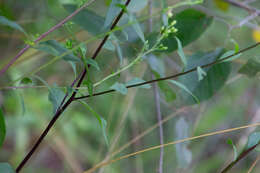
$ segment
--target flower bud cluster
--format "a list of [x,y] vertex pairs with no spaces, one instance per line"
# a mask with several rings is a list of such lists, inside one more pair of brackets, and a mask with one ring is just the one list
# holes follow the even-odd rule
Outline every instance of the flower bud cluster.
[[176,20],[175,20],[173,21],[167,26],[165,27],[164,25],[161,29],[161,33],[163,37],[163,38],[167,38],[170,34],[175,33],[179,30],[173,26],[176,24]]

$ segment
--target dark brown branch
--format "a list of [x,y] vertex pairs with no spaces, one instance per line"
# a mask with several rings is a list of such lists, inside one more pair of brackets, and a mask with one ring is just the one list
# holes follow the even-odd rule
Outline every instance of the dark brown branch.
[[[22,161],[18,166],[16,170],[16,173],[20,172],[27,162],[31,157],[41,143],[48,133],[60,116],[66,109],[74,100],[75,96],[77,92],[75,91],[74,91],[71,97],[67,100],[63,106],[60,106],[61,108],[57,110],[57,111],[52,119],[41,135],[32,148]],[[97,57],[101,50],[103,46],[109,37],[109,35],[106,35],[104,39],[102,41],[99,46],[96,50],[92,57],[92,59],[95,59]],[[113,30],[116,26],[120,19],[123,15],[124,14],[124,10],[121,10],[121,11],[113,23],[110,29]],[[78,80],[77,86],[78,88],[82,84],[83,80],[86,75],[86,69],[84,69],[82,73],[80,75],[79,82]],[[127,0],[125,4],[125,6],[129,6],[128,5],[131,1],[132,0]],[[63,100],[65,100],[64,98]],[[66,99],[66,96],[65,97]]]
[[[126,88],[132,88],[149,84],[157,82],[166,80],[171,79],[188,74],[189,73],[193,72],[197,70],[197,67],[196,67],[184,72],[182,72],[177,74],[162,78],[152,80],[136,84],[126,86]],[[255,44],[243,49],[236,53],[220,60],[217,60],[211,63],[200,66],[202,68],[206,68],[215,65],[233,57],[241,53],[245,52],[254,48],[260,45],[260,42],[259,42]],[[75,100],[77,100],[87,98],[89,97],[103,95],[109,93],[114,92],[116,91],[112,89],[110,90],[104,91],[96,93],[95,92],[92,96],[88,95],[79,97],[76,97]]]
[[257,144],[247,149],[240,154],[236,160],[232,162],[225,168],[220,172],[222,173],[226,173],[234,166],[241,160],[246,157],[249,153],[255,149],[260,143]]

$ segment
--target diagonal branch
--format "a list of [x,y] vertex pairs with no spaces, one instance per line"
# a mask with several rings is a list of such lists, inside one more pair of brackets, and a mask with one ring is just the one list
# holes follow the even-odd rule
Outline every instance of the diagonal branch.
[[[61,115],[71,103],[75,100],[75,96],[77,92],[78,91],[74,91],[70,97],[64,104],[65,105],[60,105],[60,109],[58,109],[54,116],[45,129],[32,148],[22,161],[18,166],[16,169],[16,173],[19,173],[24,166],[31,157],[43,140],[47,135],[50,130]],[[96,50],[92,57],[92,59],[95,59],[97,57],[106,41],[108,40],[109,36],[109,34],[105,36],[105,37],[102,41],[99,46]],[[116,26],[119,21],[123,15],[124,13],[124,11],[123,8],[113,23],[110,29],[113,30]],[[77,87],[80,87],[87,72],[85,68],[81,74],[80,73],[78,84],[77,82]],[[132,0],[127,0],[125,4],[125,6],[129,6],[128,5],[131,1]]]
[[260,16],[260,10],[251,6],[247,5],[249,4],[245,2],[247,1],[243,2],[241,2],[233,0],[223,0],[226,2],[232,5],[245,10],[249,12],[250,15],[245,18],[240,22],[238,26],[240,27],[252,20],[256,18],[258,16]]
[[244,3],[233,0],[223,0],[226,2],[230,4],[239,8],[241,8],[249,12],[250,13],[257,13],[255,14],[260,15],[260,10],[256,8],[252,7],[248,5],[246,4],[248,3]]
[[[35,40],[34,43],[37,43],[51,33],[56,30],[63,26],[63,25],[76,15],[81,11],[88,6],[93,2],[96,0],[90,0],[87,2],[81,7],[68,16],[60,22],[51,28],[46,32],[44,33]],[[3,67],[0,71],[0,76],[4,74],[9,68],[11,66],[31,47],[30,45],[26,45],[13,59],[11,59],[9,63]]]
[[258,143],[253,146],[247,149],[240,154],[236,160],[232,162],[220,172],[222,173],[226,173],[241,160],[246,157],[249,153],[255,149],[260,143]]
[[[142,86],[144,85],[153,83],[166,80],[171,79],[188,74],[189,73],[193,72],[197,70],[197,67],[193,68],[184,72],[179,73],[169,76],[152,80],[136,84],[126,86],[126,88],[132,88]],[[245,52],[254,48],[260,45],[260,42],[257,43],[252,45],[239,51],[238,52],[226,57],[222,59],[219,59],[211,63],[210,63],[200,66],[201,68],[205,68],[218,64],[235,56],[241,53]],[[95,92],[92,96],[88,95],[74,98],[76,99],[74,100],[78,100],[91,97],[93,96],[97,96],[107,94],[113,92],[115,92],[115,90],[111,89],[109,90],[104,91],[96,93]]]

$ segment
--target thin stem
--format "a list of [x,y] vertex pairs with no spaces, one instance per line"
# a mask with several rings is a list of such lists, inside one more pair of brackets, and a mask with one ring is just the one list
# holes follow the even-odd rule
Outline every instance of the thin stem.
[[251,173],[255,167],[257,163],[260,159],[260,155],[258,155],[256,159],[250,167],[247,173]]
[[221,173],[226,173],[241,160],[245,157],[259,145],[260,143],[258,143],[242,152],[235,161],[231,162],[228,166],[221,171]]
[[[16,170],[16,173],[20,172],[27,162],[31,157],[41,143],[48,133],[60,116],[66,109],[74,100],[77,91],[74,91],[72,95],[65,103],[63,106],[60,106],[61,108],[57,110],[57,111],[54,116],[45,129],[30,151],[29,152],[18,166]],[[109,35],[107,35],[100,44],[98,48],[96,50],[92,57],[92,59],[95,59],[97,57],[106,41],[108,40]],[[120,19],[123,15],[124,14],[124,10],[121,10],[121,11],[115,20],[111,27],[111,30],[115,28]],[[80,87],[86,74],[86,69],[84,69],[82,73],[78,76],[80,76],[79,80],[77,84],[77,87]],[[128,6],[128,5],[131,1],[132,0],[127,0],[127,1],[124,6]]]
[[[91,0],[87,2],[81,7],[68,16],[59,23],[51,28],[46,32],[44,33],[35,40],[34,43],[37,43],[51,33],[61,27],[73,17],[76,15],[85,8],[93,2],[96,0]],[[0,76],[4,74],[9,68],[9,67],[15,63],[15,61],[19,59],[31,46],[30,45],[26,45],[12,60],[5,66],[0,70]]]
[[[188,74],[197,70],[197,67],[195,67],[191,69],[184,72],[179,73],[169,76],[152,80],[136,84],[126,86],[126,88],[132,88],[142,86],[144,85],[153,83],[166,80],[171,79]],[[236,53],[226,57],[227,58],[219,59],[217,60],[211,63],[210,63],[200,66],[201,68],[205,68],[221,63],[226,60],[232,58],[232,57],[244,52],[245,52],[254,48],[260,45],[260,42],[259,42],[255,44],[243,49]],[[104,91],[101,92],[95,93],[91,96],[96,96],[103,95],[108,93],[115,92],[115,90],[111,90],[113,89]],[[83,99],[85,98],[92,97],[89,95],[85,95],[87,96],[76,97],[75,100]]]
[[[153,89],[154,100],[156,112],[157,121],[160,122],[162,121],[161,107],[160,102],[160,98],[159,89],[157,83],[153,83],[152,87]],[[153,0],[149,0],[148,3],[148,14],[149,12],[148,29],[150,33],[151,33],[153,29],[153,20],[152,16],[153,10]],[[159,173],[163,173],[163,162],[164,152],[164,148],[163,145],[160,149],[159,165],[158,172]],[[163,135],[164,135],[163,130],[163,125],[161,124],[159,124],[159,135],[160,145],[162,145],[164,144],[164,140]],[[152,73],[151,76],[153,81],[155,78],[155,77]]]
[[136,58],[130,63],[124,67],[120,69],[114,73],[111,74],[107,76],[98,82],[93,85],[95,87],[96,87],[107,80],[115,76],[116,76],[124,71],[128,69],[134,65],[139,61],[141,60],[141,59],[144,55],[145,54],[140,54],[140,56],[139,54],[137,58]]
[[[223,134],[224,134],[240,130],[245,129],[252,127],[256,127],[260,126],[260,123],[256,123],[248,125],[233,128],[222,130],[217,131],[208,133],[205,133],[201,135],[190,137],[174,141],[164,144],[162,145],[165,147],[189,141],[192,141],[207,137]],[[162,146],[160,145],[156,145],[158,146],[155,146],[144,149],[128,154],[124,155],[109,161],[99,163],[92,168],[84,172],[85,173],[91,173],[95,171],[97,169],[109,164],[111,164],[121,160],[135,156],[146,152],[158,149]],[[252,146],[250,149],[252,150]],[[253,147],[255,147],[254,145]]]
[[250,13],[257,13],[255,14],[260,15],[260,10],[257,9],[253,7],[249,6],[245,3],[239,2],[240,1],[230,0],[223,0],[226,2],[239,8],[241,8],[249,12]]
[[[162,120],[162,116],[161,111],[160,100],[159,89],[157,83],[154,83],[152,87],[153,87],[154,100],[155,104],[157,120],[159,122],[163,121]],[[158,173],[163,173],[163,165],[164,149],[163,145],[164,143],[164,139],[163,135],[164,135],[163,129],[163,125],[161,124],[159,124],[159,136],[161,148],[160,149],[160,153],[159,166]],[[154,81],[155,77],[152,73],[152,78]]]

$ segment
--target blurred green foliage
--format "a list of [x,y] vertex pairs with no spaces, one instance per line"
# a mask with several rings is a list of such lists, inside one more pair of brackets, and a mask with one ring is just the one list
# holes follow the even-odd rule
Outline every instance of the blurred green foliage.
[[[94,90],[94,92],[107,90],[111,87],[126,95],[115,93],[89,98],[85,101],[91,109],[86,110],[82,105],[75,101],[64,113],[23,171],[29,173],[37,171],[46,173],[63,172],[81,172],[90,168],[104,159],[108,153],[112,153],[152,126],[157,123],[152,89],[135,88],[125,92],[125,83],[133,78],[140,82],[151,80],[151,72],[148,67],[154,71],[158,78],[182,72],[183,62],[175,51],[178,47],[175,36],[180,40],[183,47],[183,57],[187,57],[187,66],[185,70],[211,62],[217,59],[227,50],[234,50],[233,39],[239,44],[240,49],[246,47],[254,42],[252,33],[260,23],[258,17],[241,27],[234,27],[248,15],[244,10],[231,6],[227,6],[215,1],[207,1],[202,4],[190,7],[185,6],[173,10],[174,15],[168,21],[177,20],[177,34],[172,34],[163,44],[168,47],[168,51],[162,52],[158,51],[146,57],[131,68],[105,82]],[[115,16],[109,9],[119,10],[110,6],[112,2],[105,0],[96,0],[85,10],[71,20],[69,28],[65,25],[51,34],[40,43],[33,46],[37,49],[31,49],[14,64],[5,75],[0,77],[0,105],[3,111],[3,116],[0,113],[0,145],[2,140],[2,117],[6,120],[6,134],[3,146],[0,150],[0,161],[10,163],[13,167],[17,166],[42,132],[52,117],[60,102],[65,91],[74,89],[68,87],[84,66],[82,59],[76,58],[79,49],[71,50],[77,46],[87,41],[86,58],[90,58],[101,38],[98,34],[103,34],[108,31],[106,21],[111,24],[112,16],[108,19],[107,15]],[[204,69],[207,74],[202,80],[198,81],[198,75],[196,71],[177,79],[187,90],[164,81],[159,83],[161,99],[161,109],[163,118],[173,116],[163,124],[165,143],[192,136],[258,122],[260,97],[259,88],[259,69],[258,56],[260,49],[258,48],[242,54],[240,58],[233,61],[220,64]],[[1,68],[27,43],[37,35],[45,32],[80,6],[83,1],[69,0],[52,1],[12,0],[2,0],[0,4],[0,16],[5,16],[5,26],[0,25],[0,36]],[[156,39],[164,22],[160,14],[161,4],[175,5],[178,1],[166,0],[154,2],[153,9],[156,15],[153,16],[153,34],[148,33],[148,24],[147,1],[134,0],[128,10],[130,14],[125,15],[120,22],[118,31],[114,32],[107,45],[95,61],[87,64],[95,64],[101,71],[91,68],[88,72],[92,84],[115,72],[132,61],[140,51],[143,44],[142,38],[149,39],[152,45]],[[190,173],[217,172],[233,159],[233,149],[226,142],[231,138],[239,154],[246,145],[247,138],[250,137],[250,143],[258,143],[259,134],[254,137],[249,135],[257,128],[252,128],[226,134],[199,139],[175,146],[169,146],[165,148],[164,162],[164,172],[185,172]],[[153,150],[139,155],[122,160],[105,167],[104,172],[138,172],[157,172],[160,150]],[[156,128],[115,156],[119,156],[159,144],[159,135]],[[34,77],[29,75],[18,82],[12,82],[24,74],[32,72],[67,51],[72,51],[63,57],[63,61],[58,60],[49,64],[36,74],[48,83],[49,88]],[[238,173],[247,171],[259,153],[254,152],[230,171]],[[85,85],[80,91],[78,95],[91,93]],[[70,47],[65,47],[67,39],[75,40]],[[258,1],[252,4],[255,8],[260,8],[260,4]],[[27,35],[13,29],[21,30],[18,25],[26,31]],[[52,93],[59,93],[60,97],[55,94],[48,96],[48,89]],[[104,132],[105,127],[108,146],[104,139]],[[196,104],[194,97],[199,98],[200,104]],[[134,26],[128,23],[138,21]],[[260,169],[257,164],[254,172]],[[174,116],[174,112],[183,111]],[[10,25],[13,20],[17,25]],[[106,119],[107,124],[106,129],[104,123]],[[115,86],[116,83],[124,86]]]

